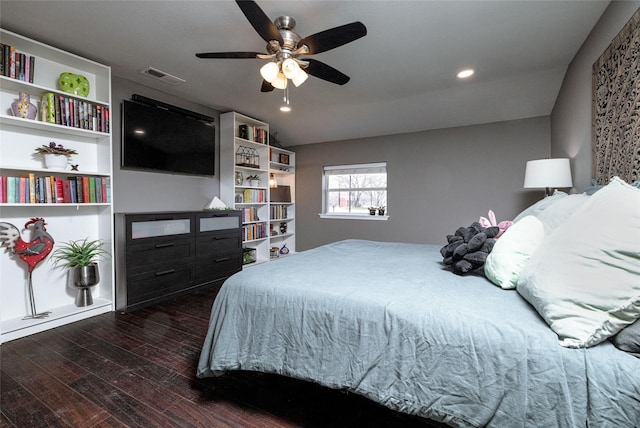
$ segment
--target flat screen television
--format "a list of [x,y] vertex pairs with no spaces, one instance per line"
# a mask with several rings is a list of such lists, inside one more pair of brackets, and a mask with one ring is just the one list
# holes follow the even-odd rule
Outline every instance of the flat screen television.
[[138,96],[143,102],[132,100],[122,100],[122,137],[121,164],[122,168],[179,174],[215,176],[215,128],[213,118]]

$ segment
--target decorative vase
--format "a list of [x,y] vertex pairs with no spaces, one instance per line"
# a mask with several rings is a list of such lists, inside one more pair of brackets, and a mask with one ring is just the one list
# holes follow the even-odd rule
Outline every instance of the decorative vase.
[[243,173],[239,171],[235,172],[235,184],[238,186],[242,185],[244,178]]
[[67,168],[68,159],[66,155],[54,154],[45,154],[44,156],[45,164],[46,168],[56,170],[63,170]]
[[30,103],[30,94],[23,92],[19,92],[19,99],[12,103],[11,107],[13,115],[17,117],[28,119],[35,119],[37,114],[37,108],[34,104]]
[[287,233],[287,223],[285,222],[281,222],[279,228],[281,233],[283,234]]
[[285,243],[279,251],[279,252],[281,255],[285,255],[289,254],[289,250],[286,245]]
[[100,280],[98,265],[95,262],[87,266],[75,266],[69,270],[68,284],[72,287],[78,289],[75,304],[79,307],[89,306],[93,304],[92,294],[90,287],[97,285]]

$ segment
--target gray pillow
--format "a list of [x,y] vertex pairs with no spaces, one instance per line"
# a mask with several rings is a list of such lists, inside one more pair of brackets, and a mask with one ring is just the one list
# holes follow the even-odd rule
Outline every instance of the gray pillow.
[[638,320],[628,326],[615,335],[610,340],[616,347],[635,356],[635,357],[640,358],[640,320]]

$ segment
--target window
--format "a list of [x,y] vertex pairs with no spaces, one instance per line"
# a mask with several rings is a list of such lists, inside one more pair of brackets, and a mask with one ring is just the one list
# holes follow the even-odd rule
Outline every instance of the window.
[[[369,207],[387,207],[387,183],[386,162],[377,163],[331,166],[325,166],[323,174],[323,217],[353,217],[364,216],[374,219],[369,213]],[[382,219],[381,216],[375,216],[375,219]]]

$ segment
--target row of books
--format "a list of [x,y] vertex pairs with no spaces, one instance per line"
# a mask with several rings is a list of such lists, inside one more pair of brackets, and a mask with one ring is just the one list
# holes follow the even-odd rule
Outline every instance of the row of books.
[[288,218],[287,213],[287,206],[285,205],[272,205],[270,208],[270,219],[275,220],[286,219]]
[[255,222],[260,220],[258,216],[258,212],[257,208],[253,207],[249,208],[244,208],[242,211],[242,222],[245,223]]
[[268,144],[268,132],[266,129],[250,125],[243,124],[239,126],[239,137],[250,141],[262,144]]
[[0,203],[50,204],[63,203],[111,203],[111,185],[109,177],[78,176],[72,176],[64,178],[53,176],[38,176],[31,173],[20,177],[10,176],[0,176]]
[[244,189],[242,196],[243,196],[242,201],[244,203],[262,203],[267,201],[266,195],[266,191],[263,189]]
[[15,47],[0,43],[0,67],[1,75],[7,77],[31,83],[34,83],[35,60],[34,56],[16,51]]
[[248,241],[266,238],[267,234],[267,227],[266,223],[254,223],[256,224],[243,225],[243,241]]
[[45,122],[66,126],[90,130],[100,132],[108,133],[110,129],[110,109],[106,106],[86,101],[48,92],[42,95],[40,106],[40,119]]

